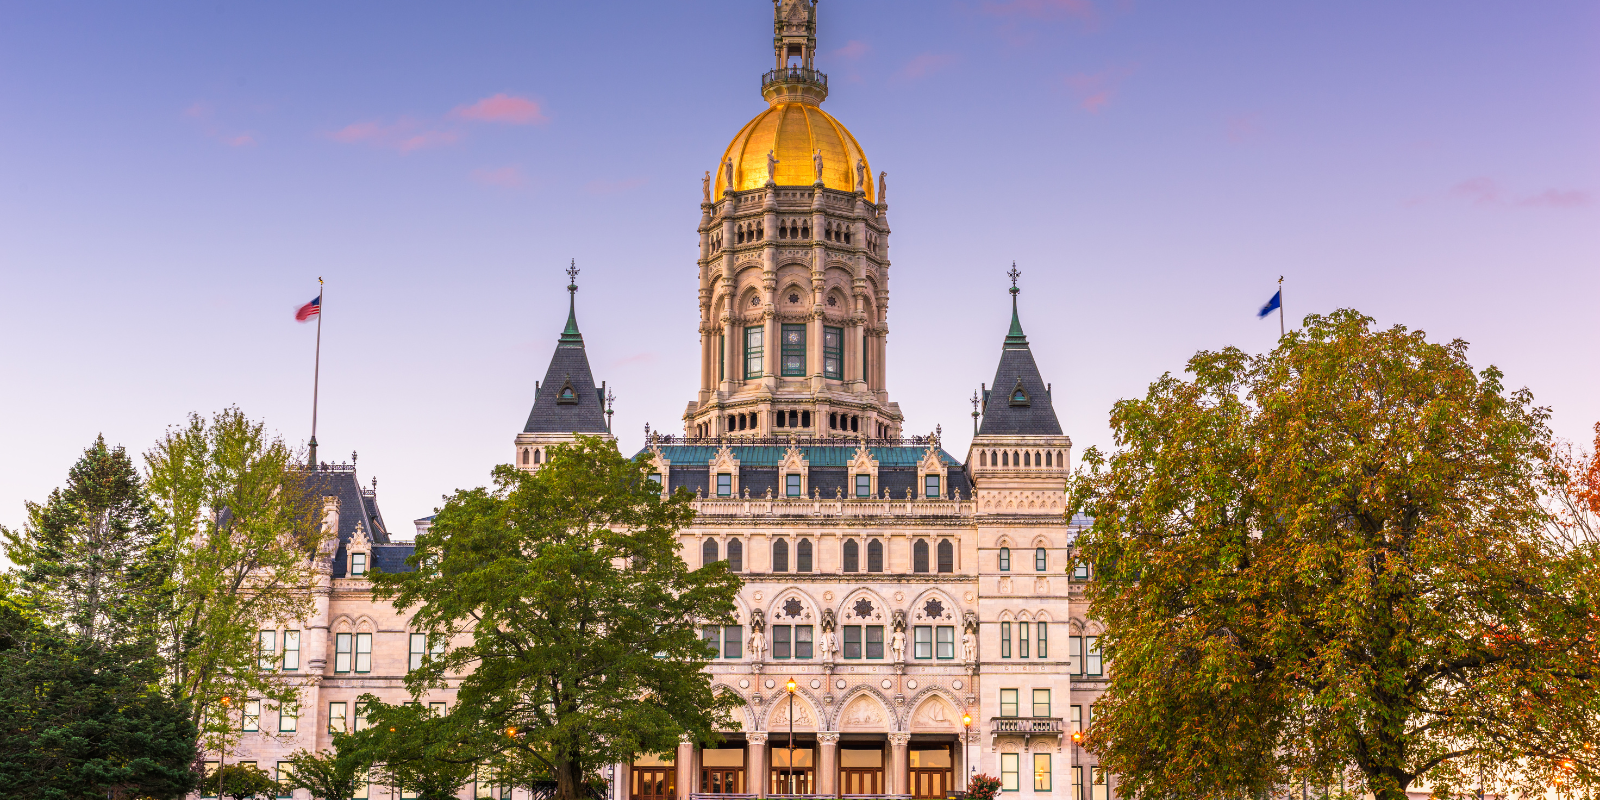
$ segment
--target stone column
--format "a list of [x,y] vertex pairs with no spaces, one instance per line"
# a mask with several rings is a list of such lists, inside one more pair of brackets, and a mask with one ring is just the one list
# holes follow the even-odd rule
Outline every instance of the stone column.
[[766,748],[767,732],[747,732],[746,784],[745,789],[747,794],[753,794],[758,797],[766,797],[769,780],[767,773]]
[[901,733],[897,732],[888,734],[891,747],[891,766],[889,772],[891,786],[886,786],[886,793],[899,794],[910,794],[911,787],[909,779],[908,753],[909,733]]
[[818,732],[817,737],[819,748],[815,789],[816,794],[822,797],[832,797],[837,795],[837,747],[839,739],[839,732]]
[[675,760],[676,785],[678,798],[687,798],[691,792],[696,791],[694,763],[695,749],[693,741],[688,736],[682,736],[678,745]]

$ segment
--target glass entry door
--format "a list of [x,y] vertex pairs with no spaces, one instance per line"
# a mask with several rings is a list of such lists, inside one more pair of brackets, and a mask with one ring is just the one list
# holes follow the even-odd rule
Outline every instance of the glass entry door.
[[700,792],[710,794],[745,794],[745,778],[744,774],[745,752],[743,748],[702,749],[701,755]]
[[839,750],[840,768],[840,795],[882,794],[884,783],[884,755],[881,746],[871,749],[862,749],[843,747]]
[[630,795],[631,800],[676,800],[676,772],[674,760],[646,754],[637,758],[632,766],[631,772]]
[[909,754],[909,769],[913,798],[942,798],[952,790],[952,754],[948,745],[937,747],[914,747]]
[[790,749],[786,746],[776,745],[771,748],[772,767],[771,772],[771,787],[768,793],[780,795],[814,795],[814,752],[809,745],[803,748],[796,746],[793,752],[793,764],[790,763]]

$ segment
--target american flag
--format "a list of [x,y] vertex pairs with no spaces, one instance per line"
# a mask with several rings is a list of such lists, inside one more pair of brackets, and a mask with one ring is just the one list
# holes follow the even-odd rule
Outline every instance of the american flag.
[[311,301],[299,308],[295,316],[296,320],[303,323],[312,317],[320,314],[320,310],[321,296],[319,295]]

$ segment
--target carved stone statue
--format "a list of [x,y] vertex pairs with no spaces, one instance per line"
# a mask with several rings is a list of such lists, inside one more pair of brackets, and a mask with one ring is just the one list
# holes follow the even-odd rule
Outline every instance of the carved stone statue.
[[775,185],[775,175],[777,166],[780,162],[775,155],[774,151],[770,150],[766,157],[767,163],[767,185]]
[[886,203],[886,171],[881,171],[880,173],[878,189],[878,202],[882,204]]
[[971,630],[967,630],[963,634],[962,642],[963,646],[963,654],[964,660],[970,663],[976,661],[977,647],[977,642],[976,637]]
[[819,185],[823,183],[823,157],[819,148],[813,153],[813,163],[815,175],[815,182]]
[[831,632],[835,630],[836,621],[834,609],[828,608],[823,611],[821,618],[821,626],[823,631]]
[[856,175],[856,183],[855,187],[857,191],[865,191],[866,185],[866,166],[863,160],[858,159],[855,169]]
[[730,156],[726,161],[725,165],[726,185],[726,189],[730,191],[734,190],[735,186],[734,169],[734,163]]
[[963,627],[966,632],[976,634],[979,626],[979,621],[976,612],[968,610],[963,613]]
[[821,659],[825,661],[831,660],[833,653],[837,652],[837,644],[836,635],[831,628],[824,630],[818,646]]
[[767,645],[763,631],[757,627],[752,633],[749,639],[747,649],[755,661],[760,661],[764,660],[764,654]]
[[902,610],[895,610],[892,615],[892,628],[896,631],[904,631],[907,623],[906,618],[906,613]]
[[891,649],[894,655],[895,661],[900,662],[904,661],[905,657],[905,647],[906,639],[903,628],[897,628],[891,638]]
[[711,189],[710,191],[711,176],[710,172],[706,170],[703,180],[702,188],[703,192],[703,202],[707,203],[711,203]]

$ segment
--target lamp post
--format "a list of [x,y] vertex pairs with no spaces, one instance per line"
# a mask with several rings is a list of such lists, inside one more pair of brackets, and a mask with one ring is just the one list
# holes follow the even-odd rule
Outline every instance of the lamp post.
[[[222,770],[225,764],[227,733],[225,729],[220,738],[220,744],[218,770],[218,797],[223,797],[223,774]],[[222,696],[220,702],[225,709],[223,713],[224,725],[228,725],[228,709],[231,704],[230,696]]]
[[787,782],[788,794],[794,794],[794,777],[795,773],[794,756],[794,717],[793,712],[795,695],[797,688],[797,683],[794,678],[790,677],[786,684],[789,701],[789,726],[787,774]]
[[964,731],[963,737],[964,757],[969,766],[969,785],[970,783],[970,777],[975,775],[975,764],[971,757],[971,728],[973,719],[970,713],[963,713],[961,720],[963,725]]

